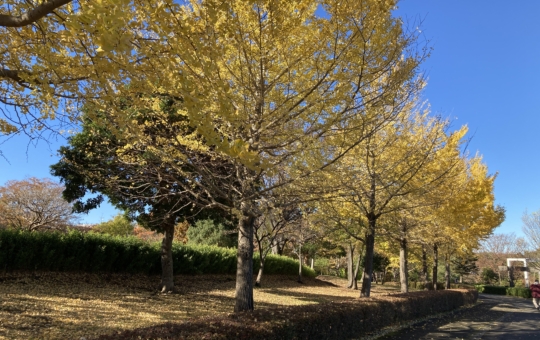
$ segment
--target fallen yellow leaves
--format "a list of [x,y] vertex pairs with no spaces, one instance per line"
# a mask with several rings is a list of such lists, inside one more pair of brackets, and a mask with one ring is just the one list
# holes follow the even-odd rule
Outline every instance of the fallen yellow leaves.
[[[233,310],[235,281],[233,275],[175,276],[176,294],[157,294],[159,278],[140,275],[125,275],[62,273],[16,273],[0,275],[0,339],[74,339],[94,337],[103,334],[114,334],[120,331],[208,316],[226,315]],[[304,284],[296,283],[296,277],[278,276],[266,276],[263,287],[255,290],[255,303],[257,310],[278,305],[290,306],[321,303],[331,301],[343,301],[357,298],[359,293],[345,288],[346,281],[341,279],[330,279],[326,281],[314,279],[306,279]],[[384,292],[380,287],[396,289],[395,285],[377,286],[375,292]]]

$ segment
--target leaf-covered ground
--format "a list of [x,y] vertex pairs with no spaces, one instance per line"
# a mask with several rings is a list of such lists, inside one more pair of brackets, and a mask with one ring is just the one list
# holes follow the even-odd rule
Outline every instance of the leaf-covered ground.
[[[220,275],[181,276],[174,277],[178,292],[173,294],[158,294],[157,287],[160,278],[140,275],[111,275],[60,273],[14,273],[0,275],[0,339],[74,339],[89,338],[104,334],[112,334],[116,332],[206,316],[217,316],[231,313],[234,306],[234,276]],[[296,283],[296,277],[276,276],[265,276],[262,288],[256,288],[254,293],[255,307],[261,309],[278,305],[299,305],[348,300],[358,297],[359,292],[347,289],[345,280],[329,277],[320,277],[316,279],[305,279],[303,284]],[[390,284],[374,286],[373,295],[396,292],[397,287]]]

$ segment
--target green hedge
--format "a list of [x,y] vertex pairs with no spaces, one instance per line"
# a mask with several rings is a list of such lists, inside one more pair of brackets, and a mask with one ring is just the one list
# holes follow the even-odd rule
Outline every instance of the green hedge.
[[[10,271],[15,270],[65,271],[88,272],[133,273],[156,274],[161,273],[160,250],[160,242],[150,243],[138,239],[134,237],[122,237],[91,233],[81,233],[77,231],[66,233],[53,232],[49,233],[34,233],[11,230],[0,230],[0,270]],[[189,246],[178,244],[173,244],[174,274],[236,274],[236,249],[209,246]],[[277,274],[298,275],[298,262],[293,259],[282,256],[268,256],[265,266],[265,274]],[[304,275],[312,277],[316,276],[315,272],[304,265],[303,270]],[[254,272],[259,271],[258,255],[254,257]]]
[[530,298],[532,297],[529,289],[522,287],[506,287],[502,286],[480,285],[476,285],[475,287],[477,291],[481,293],[501,295],[518,296],[516,297]]
[[506,290],[506,295],[513,296],[515,296],[525,298],[532,298],[531,292],[528,288],[522,287],[507,287]]
[[191,319],[180,323],[171,323],[106,335],[101,335],[99,339],[195,339],[308,339],[312,340],[335,339],[357,339],[389,326],[444,312],[450,311],[465,305],[475,304],[479,294],[474,290],[444,290],[442,291],[423,291],[339,302],[298,306],[271,307],[244,313],[234,313],[227,316]]

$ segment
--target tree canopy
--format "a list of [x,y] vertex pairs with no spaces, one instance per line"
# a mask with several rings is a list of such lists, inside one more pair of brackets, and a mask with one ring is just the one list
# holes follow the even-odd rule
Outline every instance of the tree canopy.
[[71,205],[61,197],[64,189],[63,185],[55,182],[48,178],[40,179],[32,177],[27,179],[18,181],[14,180],[6,182],[4,186],[0,186],[0,226],[9,227],[30,231],[54,229],[63,229],[75,221],[76,217],[73,213]]

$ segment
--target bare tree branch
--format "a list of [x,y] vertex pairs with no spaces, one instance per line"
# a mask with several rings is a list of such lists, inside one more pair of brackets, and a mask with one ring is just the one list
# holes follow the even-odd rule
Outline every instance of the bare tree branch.
[[0,14],[0,27],[22,27],[33,23],[51,13],[56,9],[68,3],[72,2],[72,0],[50,0],[42,3],[34,8],[23,14],[19,16],[15,16],[3,14]]

